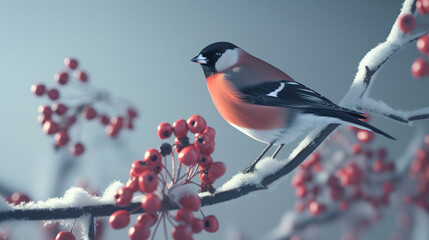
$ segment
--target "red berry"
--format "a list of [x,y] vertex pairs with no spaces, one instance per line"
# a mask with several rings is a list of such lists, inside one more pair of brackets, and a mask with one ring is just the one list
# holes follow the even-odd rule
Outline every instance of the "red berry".
[[121,129],[121,126],[117,124],[111,124],[111,123],[107,125],[105,129],[107,135],[113,138],[117,137]]
[[126,187],[121,187],[121,188],[117,190],[116,194],[114,195],[115,203],[119,206],[123,207],[128,206],[131,202],[133,195],[133,191],[130,189]]
[[68,107],[63,104],[59,103],[53,103],[51,107],[52,111],[56,113],[57,115],[61,116],[65,114],[67,112],[68,108]]
[[399,27],[402,32],[407,33],[411,31],[415,28],[416,21],[413,15],[409,14],[403,14],[405,15],[401,15],[398,20],[399,23]]
[[371,142],[372,141],[374,137],[374,133],[368,130],[364,130],[362,129],[357,132],[357,138],[360,142],[367,143]]
[[125,119],[121,116],[115,116],[111,118],[110,123],[122,127],[124,120]]
[[209,166],[208,171],[208,177],[213,181],[214,181],[219,178],[225,173],[226,169],[226,168],[223,162],[214,162]]
[[138,161],[134,161],[132,165],[132,175],[134,176],[138,176],[144,172],[145,171],[151,170],[151,167],[150,167],[148,162],[140,160],[136,160]]
[[175,220],[178,221],[182,221],[186,224],[188,225],[191,224],[194,218],[192,211],[185,209],[182,208],[178,210],[175,216]]
[[202,133],[205,135],[209,136],[213,141],[215,137],[215,130],[212,128],[207,126]]
[[42,96],[45,92],[46,88],[45,85],[41,84],[33,84],[31,87],[31,91],[37,96]]
[[51,116],[47,116],[43,114],[40,114],[38,117],[37,121],[41,124],[43,124],[49,120],[51,120]]
[[51,116],[52,112],[51,108],[49,106],[45,105],[40,105],[38,108],[38,112],[46,116]]
[[205,171],[199,173],[199,176],[202,183],[210,185],[211,184],[214,182],[213,180],[209,178],[208,173],[208,169],[203,170]]
[[201,154],[210,155],[214,152],[215,146],[215,142],[213,141],[211,141],[211,143],[209,147],[205,148],[200,150]]
[[110,121],[109,117],[105,115],[98,116],[100,117],[100,121],[103,125],[107,125],[111,122]]
[[139,190],[145,193],[150,193],[154,192],[157,188],[159,180],[158,179],[156,175],[151,171],[145,171],[140,175],[138,179],[139,183]]
[[202,219],[194,218],[192,222],[191,227],[193,233],[198,233],[202,231],[204,227],[204,223]]
[[148,149],[145,153],[144,157],[144,161],[145,161],[151,165],[155,165],[159,163],[162,163],[162,159],[161,155],[157,149]]
[[116,229],[120,229],[124,228],[129,225],[130,219],[130,214],[128,211],[124,210],[120,210],[115,212],[109,217],[109,223],[112,228]]
[[212,156],[206,155],[201,155],[200,167],[205,168],[206,168],[212,164],[213,160],[211,157]]
[[419,58],[415,60],[411,67],[412,75],[416,78],[420,78],[425,76],[429,74],[429,63],[427,63],[423,58]]
[[419,0],[416,2],[416,6],[418,11],[421,15],[425,15],[429,13],[429,1],[427,0]]
[[429,155],[428,151],[427,151],[423,148],[419,148],[416,150],[415,157],[416,159],[420,160],[429,159]]
[[429,54],[429,36],[426,34],[419,38],[416,44],[418,50],[423,54]]
[[302,186],[298,186],[295,191],[296,196],[300,198],[303,198],[307,196],[308,192],[308,191],[305,185],[300,185]]
[[128,117],[132,119],[137,117],[137,115],[138,115],[136,110],[131,108],[129,108],[128,107],[127,112]]
[[194,145],[197,149],[202,150],[209,148],[212,144],[213,140],[208,136],[200,133],[197,133],[195,136],[195,140]]
[[173,131],[176,137],[179,138],[183,138],[187,136],[188,128],[186,121],[182,119],[178,120],[173,123]]
[[197,211],[199,210],[201,205],[201,201],[199,197],[196,195],[186,195],[179,200],[179,202],[182,208],[185,209],[192,211]]
[[131,240],[144,240],[149,238],[150,234],[150,228],[145,227],[143,226],[139,226],[138,224],[131,227],[128,232],[129,238]]
[[51,100],[57,100],[60,96],[59,91],[56,89],[52,89],[47,92],[48,96]]
[[314,200],[310,202],[308,206],[309,212],[313,215],[317,215],[325,211],[326,209],[326,207],[325,206],[321,204],[316,201],[314,201]]
[[21,203],[27,203],[31,201],[29,197],[26,194],[18,192],[14,192],[10,197],[10,202],[15,205],[19,205]]
[[59,131],[60,129],[59,125],[51,120],[47,120],[43,125],[43,131],[47,134],[51,135]]
[[81,155],[84,151],[85,150],[84,145],[80,143],[76,143],[75,145],[71,146],[70,150],[73,155],[77,156]]
[[75,78],[76,78],[82,82],[87,82],[88,80],[88,76],[84,71],[76,70],[74,73]]
[[200,160],[201,156],[197,149],[193,146],[188,146],[181,150],[179,154],[178,153],[178,158],[179,162],[187,166],[190,166],[197,163]]
[[192,233],[189,227],[185,225],[179,225],[175,227],[174,227],[172,231],[172,234],[173,240],[191,240],[192,238]]
[[384,169],[384,163],[382,159],[378,159],[375,161],[374,162],[372,166],[373,171],[378,173],[383,171]]
[[69,137],[67,132],[63,130],[58,132],[57,132],[54,137],[56,144],[56,146],[60,147],[65,145],[70,141],[70,137]]
[[150,193],[145,196],[144,196],[142,200],[141,205],[144,211],[150,214],[153,214],[161,208],[161,201],[158,196],[152,193]]
[[157,134],[158,132],[158,137],[161,139],[166,139],[171,137],[173,130],[172,126],[168,123],[162,123],[158,125],[158,129]]
[[189,130],[193,133],[198,133],[204,131],[207,125],[205,119],[198,115],[192,115],[187,121],[187,125]]
[[58,82],[61,85],[63,85],[67,83],[69,78],[69,76],[67,72],[60,72],[62,73],[58,73],[54,75],[54,80]]
[[83,115],[86,119],[91,120],[97,117],[97,113],[94,108],[88,106],[84,108],[82,114],[83,112]]
[[71,69],[76,69],[78,65],[78,63],[76,59],[69,58],[65,58],[64,61],[65,66],[66,66]]
[[203,219],[204,225],[204,229],[208,232],[212,233],[217,231],[219,227],[219,224],[217,218],[213,215],[209,215]]
[[157,214],[151,214],[146,213],[139,215],[137,219],[137,224],[141,226],[147,227],[151,227],[152,226],[156,223],[158,216]]
[[133,193],[139,191],[139,188],[138,177],[132,177],[127,181],[126,186],[129,190],[130,189]]
[[75,235],[74,237],[73,233],[66,231],[62,231],[60,232],[56,235],[56,236],[55,240],[76,240]]

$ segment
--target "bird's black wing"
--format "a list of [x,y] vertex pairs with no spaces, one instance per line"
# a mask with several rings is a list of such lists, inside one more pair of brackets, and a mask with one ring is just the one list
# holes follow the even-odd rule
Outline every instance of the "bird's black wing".
[[325,116],[326,111],[330,112],[335,111],[350,114],[360,119],[365,119],[362,113],[352,110],[340,107],[318,93],[308,88],[300,83],[282,80],[283,81],[269,82],[263,83],[258,85],[246,88],[240,89],[240,92],[243,100],[249,103],[268,106],[288,107],[302,110],[309,113]]

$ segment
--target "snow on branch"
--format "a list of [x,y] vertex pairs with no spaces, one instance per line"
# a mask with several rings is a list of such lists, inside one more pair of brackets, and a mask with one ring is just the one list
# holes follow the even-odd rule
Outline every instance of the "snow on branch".
[[418,120],[427,119],[429,118],[429,107],[408,111],[394,109],[382,101],[376,100],[369,97],[363,97],[358,105],[358,108],[366,112],[379,114],[400,122],[407,123]]
[[[280,161],[270,158],[266,158],[262,160],[256,165],[255,172],[246,174],[239,173],[221,187],[213,194],[204,193],[200,194],[202,206],[215,204],[235,199],[252,192],[260,190],[267,189],[270,184],[278,180],[289,173],[302,163],[339,125],[331,124],[314,131],[307,136],[291,154],[287,160]],[[81,192],[78,190],[74,189],[68,191],[72,191],[74,197],[68,200],[68,198],[49,200],[45,202],[31,203],[12,208],[8,210],[0,203],[0,221],[25,219],[30,220],[66,219],[77,218],[88,215],[91,219],[101,216],[108,216],[115,211],[122,209],[133,210],[140,206],[140,202],[134,202],[124,209],[115,205],[113,199],[114,192],[107,191],[102,198],[92,197]],[[386,41],[369,51],[359,64],[358,71],[351,87],[341,102],[342,106],[354,109],[358,108],[358,104],[370,88],[375,78],[378,71],[396,52],[410,43],[416,41],[421,34],[411,35],[402,33],[395,22],[389,35]],[[415,9],[415,0],[405,0],[400,15],[408,13],[414,13]],[[170,206],[170,209],[176,209],[178,206]],[[141,209],[132,213],[141,213]]]

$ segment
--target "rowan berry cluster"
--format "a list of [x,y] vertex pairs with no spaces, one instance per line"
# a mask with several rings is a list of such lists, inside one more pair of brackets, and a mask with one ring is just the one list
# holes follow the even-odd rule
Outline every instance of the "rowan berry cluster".
[[405,203],[409,204],[413,204],[424,210],[429,214],[429,148],[429,133],[425,138],[425,145],[420,147],[416,152],[414,159],[411,164],[409,170],[409,181],[407,188],[407,192],[404,197]]
[[[418,51],[424,56],[415,60],[411,67],[412,75],[416,78],[421,78],[427,76],[429,73],[429,64],[427,58],[429,54],[429,38],[428,34],[425,34],[419,38],[416,44]],[[406,34],[407,33],[411,32],[415,29],[417,25],[417,21],[414,15],[410,14],[406,14],[399,17],[398,22],[400,30]],[[424,16],[429,14],[429,0],[417,0],[416,5],[419,14]]]
[[[112,98],[108,92],[96,90],[88,85],[89,78],[86,72],[78,68],[78,60],[67,57],[64,61],[66,69],[54,75],[54,79],[63,90],[67,85],[70,91],[77,91],[74,96],[63,96],[56,87],[49,88],[44,84],[39,83],[31,86],[31,90],[35,95],[41,97],[46,95],[51,102],[48,104],[40,105],[38,109],[39,113],[38,121],[42,126],[44,133],[54,137],[56,148],[62,148],[68,145],[71,141],[70,129],[79,122],[86,120],[91,121],[98,120],[101,125],[105,126],[106,134],[111,137],[116,137],[122,129],[133,129],[133,121],[137,115],[136,110],[128,104]],[[70,147],[71,153],[77,156],[82,154],[85,150],[84,145],[79,141],[75,141]],[[112,107],[119,107],[123,108],[119,113]],[[100,103],[104,103],[104,108],[99,107]],[[110,116],[108,112],[114,113]],[[106,110],[106,106],[111,107]]]
[[[378,211],[382,207],[389,205],[389,199],[395,189],[397,184],[395,180],[396,175],[394,162],[388,159],[387,152],[384,148],[374,148],[371,145],[374,139],[374,133],[370,131],[360,129],[353,127],[349,127],[334,133],[321,149],[311,155],[306,161],[301,164],[301,169],[296,172],[291,181],[292,185],[295,189],[298,200],[295,205],[295,211],[300,212],[306,211],[315,216],[322,214],[328,210],[333,211],[347,211],[351,205],[358,202],[368,204]],[[345,233],[343,239],[356,239],[357,232],[366,227],[373,221],[377,221],[377,217],[367,218],[354,216],[355,223],[352,224],[351,230]],[[303,239],[299,236],[293,236],[297,239]]]
[[[215,130],[207,125],[205,120],[201,116],[193,115],[186,121],[182,119],[178,120],[171,125],[167,123],[161,123],[158,127],[158,135],[160,139],[167,139],[174,135],[175,137],[174,144],[164,143],[157,149],[150,149],[146,151],[143,159],[133,162],[130,173],[130,178],[126,185],[118,190],[114,197],[117,206],[129,206],[135,193],[144,193],[141,202],[141,207],[145,213],[138,216],[136,224],[129,229],[129,239],[134,240],[148,239],[151,233],[151,229],[154,225],[153,235],[155,234],[160,223],[164,222],[165,229],[167,220],[173,227],[171,235],[174,240],[185,240],[192,239],[192,235],[203,230],[212,233],[217,231],[219,227],[218,219],[214,215],[205,216],[200,208],[202,204],[196,190],[192,187],[198,186],[201,192],[207,191],[214,192],[213,183],[225,173],[226,169],[222,162],[214,162],[210,155],[214,152],[215,144]],[[112,228],[117,229],[125,228],[130,222],[130,215],[134,211],[119,210],[111,215],[109,221]],[[190,142],[188,132],[194,133],[194,143]],[[170,211],[171,206],[179,208],[173,215]],[[198,218],[193,215],[198,210],[203,217]],[[197,183],[193,178],[199,175],[201,183]],[[171,168],[167,164],[167,157],[171,157]],[[175,156],[177,152],[177,162]],[[182,171],[186,166],[186,171]]]

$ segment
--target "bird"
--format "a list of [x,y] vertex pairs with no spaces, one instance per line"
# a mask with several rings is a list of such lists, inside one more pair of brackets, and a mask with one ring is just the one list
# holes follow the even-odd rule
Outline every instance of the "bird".
[[275,158],[284,145],[294,140],[302,134],[318,127],[330,124],[342,124],[373,131],[386,137],[394,140],[395,138],[364,121],[366,118],[363,113],[350,109],[344,108],[335,104],[324,96],[296,81],[291,77],[276,67],[248,53],[230,42],[215,42],[203,48],[197,56],[190,61],[200,64],[205,74],[208,90],[215,106],[220,114],[229,124],[250,137],[256,140],[267,144],[266,148],[258,157],[244,172],[253,172],[257,163],[274,144],[278,146],[272,157]]

